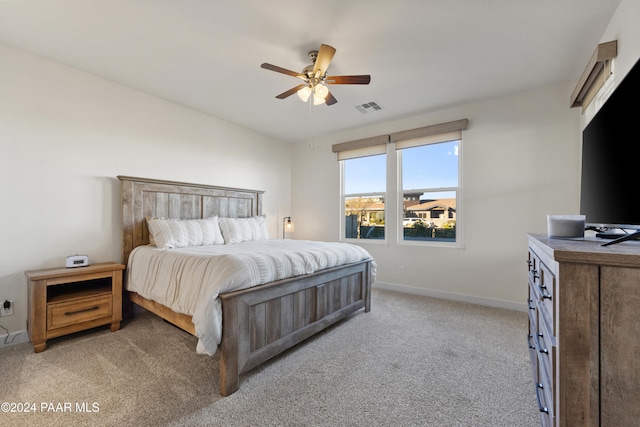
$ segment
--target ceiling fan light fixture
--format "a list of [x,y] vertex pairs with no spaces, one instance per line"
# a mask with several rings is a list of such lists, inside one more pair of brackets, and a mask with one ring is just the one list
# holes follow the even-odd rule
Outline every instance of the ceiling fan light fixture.
[[314,96],[313,101],[314,105],[320,105],[324,103],[325,103],[325,99],[314,94]]
[[324,100],[328,94],[329,90],[328,89],[324,84],[317,84],[315,87],[315,96],[318,97],[322,98]]
[[320,105],[325,103],[325,99],[327,96],[329,92],[328,88],[325,85],[321,84],[317,84],[314,88],[314,105]]
[[306,86],[301,89],[297,91],[297,94],[300,99],[304,102],[307,102],[311,94],[311,88],[308,86]]
[[319,105],[325,103],[325,99],[329,92],[328,88],[322,84],[316,84],[313,88],[310,86],[306,86],[297,91],[298,96],[303,102],[307,102],[313,93],[313,105]]

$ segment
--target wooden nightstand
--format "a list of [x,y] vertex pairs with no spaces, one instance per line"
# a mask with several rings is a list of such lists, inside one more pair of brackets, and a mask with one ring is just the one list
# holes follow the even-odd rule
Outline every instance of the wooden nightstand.
[[111,324],[111,331],[118,331],[122,317],[122,276],[125,266],[117,263],[100,263],[84,267],[70,268],[57,268],[31,271],[27,271],[29,304],[28,321],[28,332],[36,353],[46,350],[46,340],[52,338],[99,326]]

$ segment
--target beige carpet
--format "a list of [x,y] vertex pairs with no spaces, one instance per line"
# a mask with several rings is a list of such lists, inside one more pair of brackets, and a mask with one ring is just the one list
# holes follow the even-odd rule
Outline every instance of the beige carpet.
[[15,403],[11,409],[24,410],[25,404],[34,412],[20,413],[0,412],[0,426],[163,426],[522,426],[539,426],[533,383],[526,345],[527,317],[524,313],[383,291],[374,289],[371,313],[360,312],[284,354],[242,376],[239,391],[224,399],[218,393],[218,358],[195,354],[195,338],[148,313],[141,314],[114,333],[101,328],[49,341],[46,352],[35,354],[28,342],[0,349],[0,402]]

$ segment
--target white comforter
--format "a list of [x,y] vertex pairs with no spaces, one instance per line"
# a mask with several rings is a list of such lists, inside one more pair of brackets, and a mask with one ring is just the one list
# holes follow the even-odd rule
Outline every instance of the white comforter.
[[[311,273],[327,268],[371,258],[370,254],[359,246],[343,243],[294,240],[257,240],[228,245],[197,246],[184,248],[158,249],[154,246],[141,246],[134,249],[129,258],[126,285],[127,290],[135,292],[146,298],[167,306],[174,311],[192,316],[198,341],[197,352],[213,356],[221,340],[222,328],[221,302],[217,296],[221,293],[242,289],[282,279]],[[371,271],[375,278],[375,262]]]

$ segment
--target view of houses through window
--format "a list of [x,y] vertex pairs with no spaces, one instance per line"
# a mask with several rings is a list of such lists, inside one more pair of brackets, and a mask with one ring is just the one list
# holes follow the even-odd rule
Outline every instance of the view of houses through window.
[[398,198],[402,200],[403,226],[402,240],[412,240],[456,242],[457,203],[459,160],[459,141],[450,141],[431,144],[420,145],[420,140],[397,149],[402,179],[402,191]]
[[459,192],[458,184],[459,176],[459,148],[460,140],[420,145],[419,141],[396,147],[395,153],[400,171],[397,186],[398,200],[401,205],[397,209],[385,210],[385,202],[387,198],[386,177],[386,154],[344,160],[343,180],[344,190],[345,238],[362,239],[384,239],[387,234],[385,215],[398,215],[398,224],[399,240],[407,241],[456,242],[457,200]]
[[386,154],[381,154],[344,160],[344,168],[343,181],[345,197],[345,237],[359,239],[385,239],[385,210],[386,188]]

